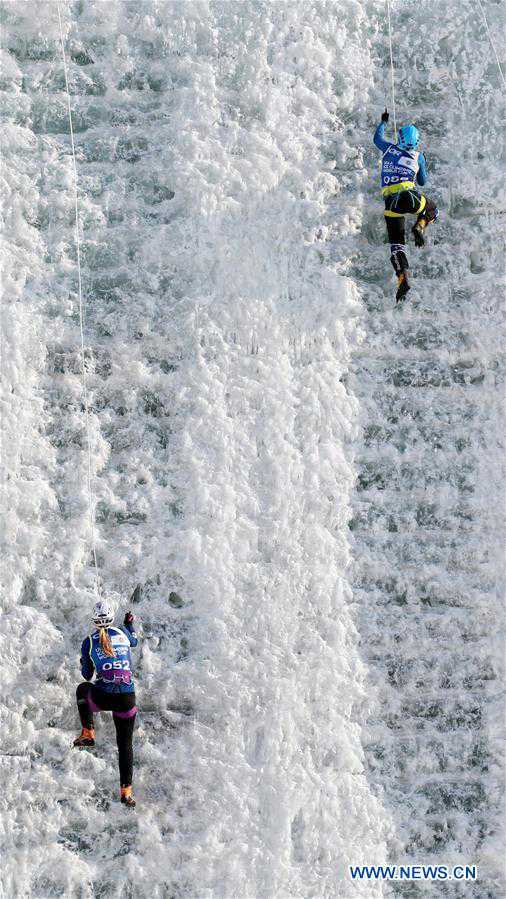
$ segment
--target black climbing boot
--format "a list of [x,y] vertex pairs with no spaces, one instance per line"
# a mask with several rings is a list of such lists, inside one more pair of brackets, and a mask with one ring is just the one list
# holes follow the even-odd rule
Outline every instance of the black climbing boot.
[[420,248],[425,246],[425,240],[424,231],[427,224],[427,220],[421,216],[417,221],[413,227],[412,230],[416,247]]
[[398,276],[398,286],[396,294],[396,301],[400,302],[410,289],[411,286],[408,279],[409,272],[403,270]]

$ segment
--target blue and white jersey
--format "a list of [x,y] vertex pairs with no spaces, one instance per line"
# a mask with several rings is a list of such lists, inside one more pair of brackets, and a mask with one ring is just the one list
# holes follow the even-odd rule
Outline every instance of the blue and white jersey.
[[383,139],[386,123],[381,122],[376,129],[374,136],[374,144],[382,151],[381,184],[383,193],[391,193],[399,190],[413,188],[415,184],[424,185],[427,179],[425,160],[423,154],[417,150],[407,149],[402,149],[396,145]]
[[109,635],[114,653],[114,657],[109,656],[103,651],[98,630],[86,637],[82,644],[80,661],[82,674],[86,680],[90,680],[96,674],[96,686],[108,692],[117,693],[134,692],[133,670],[130,647],[135,647],[138,642],[135,632],[113,626],[109,626],[105,629]]

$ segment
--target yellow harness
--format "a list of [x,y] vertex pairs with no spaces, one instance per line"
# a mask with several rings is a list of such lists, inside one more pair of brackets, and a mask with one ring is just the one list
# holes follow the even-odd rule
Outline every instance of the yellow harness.
[[398,192],[402,190],[406,190],[415,188],[415,182],[403,181],[394,184],[388,185],[382,188],[382,193],[384,196]]
[[[394,194],[406,190],[415,189],[416,186],[414,182],[402,181],[382,188],[382,192],[383,196]],[[386,209],[383,214],[388,217],[403,217],[405,213],[400,213]],[[416,214],[420,214],[426,206],[426,198],[422,195],[419,209],[418,209]]]

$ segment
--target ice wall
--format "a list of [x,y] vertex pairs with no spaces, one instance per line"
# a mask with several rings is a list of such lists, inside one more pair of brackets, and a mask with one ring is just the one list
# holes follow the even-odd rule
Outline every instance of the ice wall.
[[[24,279],[7,285],[6,354],[17,394],[7,441],[12,508],[3,637],[9,673],[5,695],[5,764],[9,766],[4,885],[10,896],[348,896],[347,863],[385,860],[390,815],[367,781],[360,732],[373,702],[364,688],[365,670],[358,650],[357,609],[348,583],[350,498],[355,478],[350,444],[357,435],[358,404],[345,385],[353,348],[360,340],[361,308],[354,283],[323,262],[323,250],[334,216],[330,203],[340,187],[333,174],[332,135],[338,106],[353,117],[370,71],[361,49],[366,18],[360,3],[309,5],[101,2],[63,6],[77,147],[98,552],[105,588],[122,609],[135,582],[144,584],[143,602],[135,608],[144,632],[138,668],[140,716],[136,739],[138,809],[132,818],[116,802],[117,771],[110,721],[99,724],[97,754],[69,752],[76,725],[74,701],[79,643],[88,630],[91,580],[85,482],[85,437],[79,366],[71,159],[55,4],[5,5],[6,176],[18,214],[7,230],[13,259],[30,252]],[[378,895],[378,887],[354,886],[357,895]]]
[[[503,554],[501,534],[504,530],[504,238],[501,226],[504,210],[504,165],[502,155],[503,86],[478,5],[396,3],[394,39],[398,123],[416,121],[422,133],[430,174],[427,193],[437,201],[442,213],[423,254],[408,245],[415,288],[402,309],[394,309],[384,290],[386,257],[372,179],[364,184],[365,206],[352,271],[347,252],[339,268],[355,275],[366,307],[366,339],[355,359],[351,388],[360,399],[363,429],[357,456],[358,477],[353,519],[355,590],[362,612],[362,648],[384,710],[370,725],[366,749],[372,777],[388,795],[387,804],[395,818],[397,838],[391,848],[390,859],[480,864],[479,884],[446,885],[444,895],[502,896],[505,871],[500,846],[504,829],[504,677]],[[372,47],[374,68],[384,74],[370,87],[369,105],[380,112],[389,78],[384,42]],[[497,49],[504,59],[503,4],[484,4]],[[436,889],[411,886],[396,891],[412,897]],[[375,171],[377,152],[367,149],[368,172]],[[423,47],[415,52],[415,39],[424,34]]]
[[[479,9],[473,3],[392,2],[398,121],[415,118],[422,132],[430,173],[428,191],[442,208],[425,253],[410,250],[415,285],[404,308],[395,308],[377,184],[378,158],[369,138],[390,91],[385,6],[383,2],[260,3],[150,2],[62,4],[77,147],[98,552],[105,588],[121,610],[138,581],[145,589],[135,608],[144,635],[138,655],[139,721],[136,737],[136,811],[133,817],[117,804],[116,756],[111,721],[99,722],[97,754],[69,752],[77,724],[73,697],[80,640],[87,634],[92,582],[85,482],[85,435],[80,376],[71,162],[56,4],[11,1],[2,7],[2,174],[5,203],[2,333],[4,490],[2,660],[3,888],[8,897],[292,897],[462,895],[461,886],[350,884],[346,865],[387,861],[480,864],[480,879],[465,896],[500,897],[504,726],[502,692],[501,530],[503,526],[501,309],[503,177],[499,160],[502,84]],[[500,56],[502,3],[483,3]]]

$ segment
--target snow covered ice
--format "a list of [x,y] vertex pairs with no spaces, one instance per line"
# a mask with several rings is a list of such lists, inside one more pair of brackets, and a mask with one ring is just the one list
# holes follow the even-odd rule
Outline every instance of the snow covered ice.
[[[143,584],[142,600],[131,607],[140,625],[136,673],[140,711],[134,741],[136,812],[118,803],[116,749],[110,715],[97,716],[97,751],[70,752],[78,724],[75,702],[79,650],[93,604],[78,306],[72,161],[57,2],[16,1],[1,5],[3,254],[2,369],[3,540],[1,750],[2,896],[92,899],[307,899],[436,895],[496,899],[504,896],[504,677],[503,673],[504,383],[503,331],[504,239],[503,84],[479,5],[469,0],[392,0],[397,121],[417,121],[428,157],[429,193],[442,210],[423,253],[410,248],[414,287],[403,307],[395,309],[372,132],[390,95],[386,4],[377,0],[247,2],[78,0],[61,4],[76,144],[97,552],[104,586],[118,611],[125,610],[135,584]],[[478,864],[477,883],[397,884],[349,880],[348,865],[388,863]],[[503,71],[505,2],[482,0]]]

